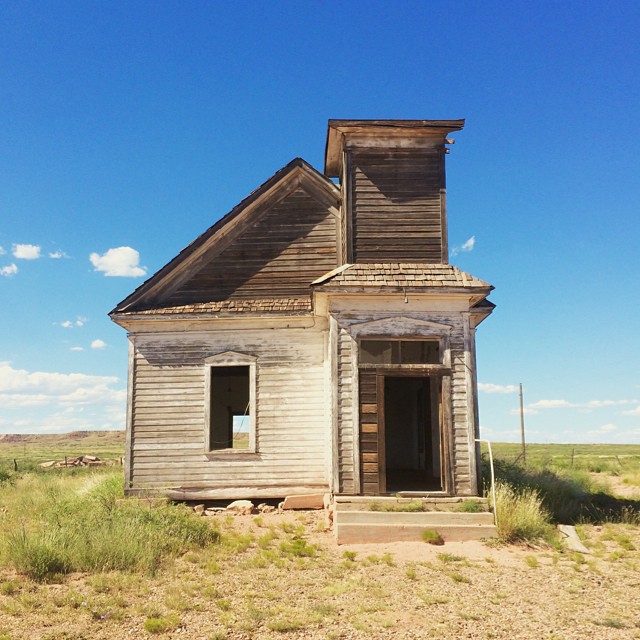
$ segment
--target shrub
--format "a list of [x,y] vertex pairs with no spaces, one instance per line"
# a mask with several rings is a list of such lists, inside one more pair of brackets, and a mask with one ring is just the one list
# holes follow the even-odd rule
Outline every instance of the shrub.
[[0,469],[0,487],[1,487],[6,484],[6,485],[13,484],[14,480],[14,477],[12,473],[3,469]]
[[39,536],[29,535],[22,529],[9,535],[8,544],[10,552],[15,568],[35,580],[42,582],[53,579],[60,574],[66,573],[69,567],[65,559],[63,542],[54,534],[46,532]]
[[549,521],[549,515],[542,505],[542,501],[537,492],[533,489],[526,488],[518,490],[505,482],[497,482],[496,488],[497,529],[499,537],[506,542],[524,541],[529,542],[539,539],[551,539],[553,531]]
[[[555,472],[547,468],[534,468],[498,459],[494,463],[497,480],[509,485],[519,492],[527,490],[536,492],[551,522],[557,523],[572,524],[583,522],[600,523],[604,521],[631,521],[640,519],[640,502],[616,498],[608,494],[605,489],[598,485],[583,471],[569,470]],[[483,457],[483,479],[486,493],[490,486],[488,462]]]
[[428,544],[437,545],[443,545],[444,541],[438,531],[434,529],[425,529],[422,533],[422,540]]

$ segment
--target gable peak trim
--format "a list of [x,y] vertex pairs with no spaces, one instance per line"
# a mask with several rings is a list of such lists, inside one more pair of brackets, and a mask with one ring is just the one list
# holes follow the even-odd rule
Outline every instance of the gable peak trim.
[[204,358],[204,364],[211,365],[215,364],[219,365],[230,364],[251,364],[257,362],[257,357],[252,355],[233,351],[227,351]]

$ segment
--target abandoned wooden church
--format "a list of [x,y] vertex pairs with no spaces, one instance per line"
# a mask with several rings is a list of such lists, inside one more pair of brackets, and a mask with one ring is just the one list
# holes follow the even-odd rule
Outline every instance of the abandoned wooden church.
[[493,287],[449,264],[445,196],[445,158],[448,133],[462,129],[464,120],[329,120],[324,175],[301,159],[292,160],[111,311],[111,318],[128,331],[130,345],[126,467],[126,490],[130,494],[154,489],[180,499],[277,498],[292,494],[330,492],[336,495],[370,496],[411,492],[439,496],[478,496],[478,426],[475,339],[476,326],[490,314],[494,305],[486,299]]

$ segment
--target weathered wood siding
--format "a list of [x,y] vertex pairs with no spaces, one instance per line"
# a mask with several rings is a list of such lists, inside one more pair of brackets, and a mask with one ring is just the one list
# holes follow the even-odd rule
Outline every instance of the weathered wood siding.
[[[353,352],[356,347],[354,335],[360,330],[356,327],[363,322],[393,318],[387,313],[336,316],[339,329],[339,339],[338,343],[340,362],[338,386],[339,400],[341,409],[338,423],[340,448],[339,455],[339,486],[341,492],[347,494],[355,491],[354,481],[354,459],[361,460],[359,466],[362,473],[359,493],[372,494],[375,490],[375,479],[367,472],[374,468],[366,466],[374,460],[365,454],[379,453],[376,446],[375,452],[372,447],[372,437],[365,435],[373,429],[364,425],[377,425],[377,415],[369,409],[375,401],[372,394],[374,390],[368,378],[363,379],[357,368],[357,356]],[[458,495],[471,495],[475,489],[475,462],[472,458],[476,449],[469,429],[475,425],[474,405],[467,394],[473,390],[472,373],[466,365],[464,316],[459,313],[415,313],[410,317],[449,326],[448,337],[452,374],[443,378],[443,415],[450,416],[449,433],[443,433],[443,440],[451,455],[450,475],[453,492]],[[402,320],[393,323],[393,330],[397,333],[386,333],[376,326],[376,335],[402,335]],[[350,395],[355,384],[364,385],[357,394],[358,401],[354,410]],[[416,326],[411,326],[407,333],[416,336]],[[362,416],[365,404],[370,416]],[[425,338],[434,335],[425,329]],[[358,425],[356,434],[354,440],[354,424]]]
[[355,453],[354,440],[357,436],[357,426],[355,425],[354,404],[357,400],[357,385],[355,381],[357,370],[354,366],[354,360],[355,356],[353,339],[346,328],[338,328],[339,333],[337,342],[338,354],[338,379],[336,383],[338,418],[338,458],[339,474],[338,489],[339,493],[348,494],[355,492],[354,475],[355,477],[354,458]]
[[[328,423],[326,398],[327,388],[323,331],[318,327],[307,329],[224,330],[205,332],[136,335],[133,339],[135,344],[132,419],[132,441],[130,477],[133,489],[167,489],[226,490],[228,495],[266,495],[270,492],[274,497],[285,495],[288,487],[316,487],[320,490],[327,490]],[[233,351],[256,357],[257,386],[256,419],[257,453],[205,453],[205,358],[227,351]]]
[[298,188],[260,217],[227,248],[215,256],[162,301],[170,305],[176,305],[218,300],[306,296],[310,294],[310,282],[338,266],[338,217],[302,188]]
[[381,453],[379,445],[380,441],[379,425],[379,411],[384,411],[384,408],[379,406],[379,401],[377,391],[377,378],[375,370],[360,370],[359,375],[359,405],[360,439],[361,493],[365,495],[379,495],[383,489],[380,470]]
[[351,205],[350,219],[351,243],[353,255],[351,262],[360,263],[395,262],[428,262],[439,263],[447,249],[442,247],[445,236],[442,201],[444,185],[444,162],[441,150],[434,148],[408,150],[391,150],[353,149],[349,151],[349,167],[348,186]]

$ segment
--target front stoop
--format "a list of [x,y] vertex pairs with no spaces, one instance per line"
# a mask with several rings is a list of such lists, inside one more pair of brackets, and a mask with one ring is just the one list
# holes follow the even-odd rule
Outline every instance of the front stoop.
[[[486,500],[478,498],[412,498],[345,496],[335,496],[334,530],[338,544],[378,543],[402,541],[421,541],[425,529],[436,530],[445,541],[461,541],[476,540],[496,537],[497,533],[492,512],[485,511],[474,513],[460,511],[461,504],[465,499],[480,502],[484,508],[488,508]],[[417,499],[424,504],[425,511],[396,511],[383,509],[402,508],[402,503],[415,502]]]

